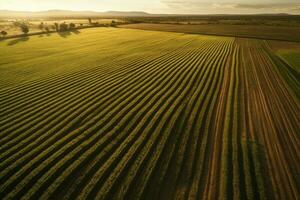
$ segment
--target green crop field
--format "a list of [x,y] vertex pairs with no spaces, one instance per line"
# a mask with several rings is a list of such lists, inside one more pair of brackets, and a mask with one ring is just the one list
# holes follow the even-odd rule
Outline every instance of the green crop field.
[[276,54],[291,65],[291,67],[292,67],[299,72],[300,72],[300,43],[296,42],[291,42],[273,41],[269,41],[269,45]]
[[287,62],[278,55],[271,43],[263,40],[210,36],[116,28],[92,28],[72,32],[56,33],[0,41],[0,199],[150,199],[297,199],[300,195],[300,96],[300,81],[297,61]]
[[132,24],[122,25],[119,27],[133,29],[164,31],[194,34],[221,35],[219,36],[229,36],[236,37],[234,36],[242,37],[260,39],[267,39],[289,41],[296,42],[300,42],[300,25],[294,25],[287,23],[284,27],[284,25],[273,26],[260,24],[256,25],[252,25],[228,24],[224,23],[216,24],[165,24],[141,23],[138,23],[136,24]]

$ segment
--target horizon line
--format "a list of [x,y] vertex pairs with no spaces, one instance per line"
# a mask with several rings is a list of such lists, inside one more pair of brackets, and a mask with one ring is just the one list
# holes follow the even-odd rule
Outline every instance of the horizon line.
[[108,10],[104,11],[90,10],[81,10],[57,9],[37,10],[25,10],[5,9],[0,9],[0,13],[1,15],[1,11],[18,12],[27,12],[36,13],[40,12],[59,11],[79,12],[88,12],[99,13],[118,12],[123,12],[130,13],[137,12],[144,13],[150,15],[273,15],[271,14],[278,15],[300,15],[300,13],[298,14],[286,12],[275,12],[255,13],[251,12],[247,13],[201,13],[203,14],[199,13],[153,13],[145,11],[139,10],[123,10],[125,11],[119,10]]

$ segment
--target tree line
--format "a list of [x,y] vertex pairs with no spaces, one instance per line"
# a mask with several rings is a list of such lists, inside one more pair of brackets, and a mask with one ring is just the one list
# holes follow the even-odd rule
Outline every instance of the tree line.
[[[43,32],[49,32],[53,31],[60,32],[66,31],[73,30],[77,28],[83,27],[83,25],[81,22],[77,27],[75,23],[65,23],[67,22],[59,23],[55,22],[54,24],[50,25],[47,24],[43,22],[41,22],[38,26],[39,29]],[[13,22],[13,25],[21,29],[19,30],[25,35],[29,33],[30,29],[29,23],[25,21],[15,21],[17,22]],[[89,26],[96,27],[100,26],[99,22],[93,22],[91,18],[88,18]],[[8,34],[8,32],[4,30],[3,29],[0,33],[3,36],[1,37],[6,37]],[[112,20],[112,21],[110,26],[115,27],[117,24],[115,20]]]

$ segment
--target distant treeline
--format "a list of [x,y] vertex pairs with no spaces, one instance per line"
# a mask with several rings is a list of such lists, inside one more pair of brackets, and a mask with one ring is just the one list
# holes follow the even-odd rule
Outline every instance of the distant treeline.
[[241,24],[250,25],[283,25],[289,26],[300,25],[300,15],[288,15],[284,14],[280,15],[264,15],[175,15],[170,15],[142,17],[125,17],[121,19],[130,23],[194,23],[201,22],[207,24],[236,24],[243,25]]

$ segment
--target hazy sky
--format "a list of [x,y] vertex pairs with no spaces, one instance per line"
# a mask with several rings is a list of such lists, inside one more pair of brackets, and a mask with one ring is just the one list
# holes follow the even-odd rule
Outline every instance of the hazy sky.
[[110,10],[125,11],[144,11],[152,13],[177,13],[186,14],[190,13],[195,14],[220,13],[270,13],[274,12],[279,13],[289,13],[300,14],[300,0],[0,0],[0,10],[8,9],[9,10],[21,10],[32,11],[56,9],[79,10],[83,10],[106,11]]

